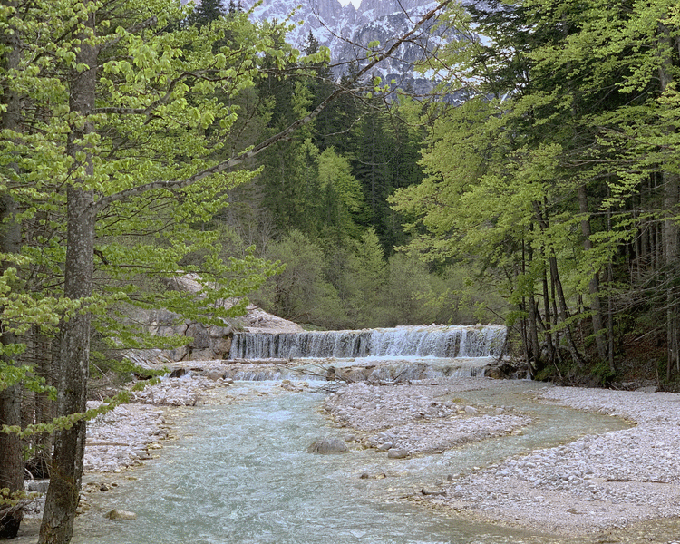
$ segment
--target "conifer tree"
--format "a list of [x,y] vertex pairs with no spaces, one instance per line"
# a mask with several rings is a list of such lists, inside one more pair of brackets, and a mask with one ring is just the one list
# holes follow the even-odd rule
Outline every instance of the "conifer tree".
[[227,11],[223,8],[223,4],[222,0],[201,0],[199,4],[195,6],[194,10],[189,18],[189,23],[201,26],[207,25],[229,14],[236,12],[236,9],[232,12],[233,1],[231,2]]

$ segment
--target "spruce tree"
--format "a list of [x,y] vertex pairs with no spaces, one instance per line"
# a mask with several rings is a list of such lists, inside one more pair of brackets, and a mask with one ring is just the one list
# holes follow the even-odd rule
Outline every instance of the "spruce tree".
[[[190,23],[200,26],[208,25],[213,22],[227,15],[227,11],[223,7],[222,0],[201,0],[200,4],[196,5],[190,19]],[[231,14],[231,3],[229,12]]]

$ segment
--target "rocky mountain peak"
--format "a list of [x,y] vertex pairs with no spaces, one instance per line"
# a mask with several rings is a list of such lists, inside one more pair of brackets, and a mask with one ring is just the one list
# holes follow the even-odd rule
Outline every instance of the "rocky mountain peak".
[[[310,30],[320,45],[329,47],[333,63],[337,65],[336,75],[340,76],[344,67],[354,60],[363,60],[366,55],[366,47],[369,43],[377,41],[384,45],[410,29],[414,21],[437,4],[435,0],[363,0],[358,9],[351,4],[342,6],[338,0],[267,0],[253,10],[254,20],[284,20],[295,10],[291,21],[301,23],[288,36],[288,42],[303,51]],[[415,43],[402,48],[397,58],[383,62],[373,73],[388,81],[395,80],[398,86],[416,88],[420,91],[426,91],[433,85],[414,71],[414,62],[420,58],[423,48]],[[242,4],[246,9],[254,6],[257,0],[242,0]],[[428,40],[428,44],[437,43],[437,40]]]

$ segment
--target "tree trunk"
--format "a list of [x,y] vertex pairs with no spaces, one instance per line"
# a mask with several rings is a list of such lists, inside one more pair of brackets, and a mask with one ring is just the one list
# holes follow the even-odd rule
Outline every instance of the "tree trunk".
[[[663,175],[664,189],[663,258],[665,271],[666,319],[667,364],[666,373],[666,380],[670,381],[673,369],[680,373],[679,333],[678,326],[680,326],[679,307],[674,287],[677,276],[679,249],[678,205],[680,204],[680,175],[666,171]],[[662,56],[658,71],[659,72],[660,90],[663,93],[675,83],[673,74],[677,67],[674,62],[674,49],[676,43],[669,27],[659,22],[659,45]]]
[[[45,379],[45,384],[49,386],[55,386],[52,363],[53,358],[54,342],[52,338],[47,336],[36,326],[33,333],[35,344],[35,374]],[[31,469],[36,473],[35,477],[48,478],[51,453],[53,444],[52,433],[43,432],[34,437],[33,443],[35,451]],[[35,397],[35,423],[48,423],[54,419],[54,404],[46,393],[37,393]]]
[[[24,477],[22,447],[21,440],[16,434],[0,432],[0,490],[7,489],[11,498],[24,490]],[[5,194],[0,197],[0,252],[7,254],[19,253],[21,245],[21,225],[16,221],[17,205],[11,194]],[[22,389],[19,383],[0,390],[0,425],[21,426]],[[23,518],[23,511],[20,505],[13,507],[5,504],[0,493],[0,539],[15,538]],[[10,88],[2,88],[4,111],[2,115],[2,129],[14,131],[19,129],[21,114],[19,96]],[[9,48],[2,59],[5,71],[17,70],[20,62],[20,53],[17,43],[16,35],[8,32],[0,37],[3,46]],[[16,343],[15,335],[8,331],[5,323],[0,322],[0,341],[5,348],[9,348]],[[11,365],[15,363],[13,355],[5,354],[1,356],[4,362]],[[2,262],[0,266],[0,274],[6,270],[9,264]],[[13,1],[8,5],[16,5]]]
[[[0,490],[5,489],[9,490],[9,498],[21,498],[17,495],[24,491],[24,470],[22,441],[17,434],[0,432]],[[16,205],[12,197],[6,196],[0,199],[0,217],[2,230],[0,234],[0,250],[4,253],[18,253],[21,240],[21,233],[19,224],[14,221],[16,210]],[[0,391],[0,425],[21,426],[22,389],[20,384],[14,384]],[[0,539],[11,539],[16,537],[23,515],[21,503],[15,506],[4,504],[2,493],[0,493]],[[14,334],[5,330],[5,323],[0,323],[1,330],[0,341],[5,349],[17,343],[17,339]],[[15,362],[12,355],[2,355],[4,362],[10,364]],[[6,266],[4,262],[0,267],[3,271]]]
[[679,324],[677,295],[673,286],[677,278],[678,258],[678,240],[679,232],[677,220],[675,216],[677,212],[676,208],[680,199],[680,176],[673,174],[665,174],[664,205],[667,214],[663,226],[664,260],[666,272],[665,280],[666,302],[666,333],[667,357],[666,380],[670,382],[674,367],[677,374],[680,370],[680,360],[678,330]]
[[[555,307],[553,312],[556,320],[554,325],[558,325],[560,320],[564,325],[564,329],[567,342],[567,348],[573,360],[579,367],[583,366],[583,362],[581,358],[573,338],[570,325],[568,324],[569,314],[565,296],[564,295],[560,278],[557,260],[555,252],[552,247],[546,247],[546,253],[547,251],[551,283],[553,290],[553,303]],[[547,221],[543,216],[539,202],[534,201],[534,208],[539,226],[542,231],[546,231],[549,225]],[[559,346],[559,341],[556,341],[556,345]]]
[[[93,291],[93,255],[95,224],[95,214],[93,210],[93,192],[87,189],[88,177],[94,173],[90,150],[82,139],[93,130],[89,117],[94,111],[96,82],[97,50],[88,37],[83,36],[83,42],[75,63],[90,66],[80,74],[76,70],[71,74],[70,111],[78,117],[71,127],[68,153],[75,158],[86,157],[80,164],[84,167],[84,178],[75,180],[75,184],[67,187],[67,242],[64,293],[67,298],[78,301],[91,296]],[[78,420],[71,427],[56,431],[55,435],[50,484],[47,493],[43,521],[40,529],[39,544],[67,544],[73,536],[73,523],[78,503],[82,480],[85,437],[85,420]],[[89,372],[91,317],[87,311],[77,311],[69,319],[62,322],[55,366],[58,388],[57,409],[59,417],[86,412],[87,382]],[[86,23],[94,34],[94,15]]]
[[[538,334],[538,310],[534,294],[532,288],[532,292],[527,295],[528,305],[528,313],[526,331],[527,336],[525,349],[527,354],[527,362],[530,366],[533,376],[537,371],[541,369],[541,355],[540,344]],[[522,239],[522,274],[526,276],[526,268],[527,256],[526,243]],[[532,253],[529,247],[529,259],[531,261]]]
[[[604,333],[604,328],[599,290],[599,275],[597,270],[593,270],[591,278],[589,282],[589,293],[593,312],[592,317],[593,329],[598,355],[601,361],[607,360],[607,344]],[[581,229],[583,237],[584,249],[588,252],[592,250],[593,246],[590,238],[591,234],[590,223],[588,216],[588,200],[586,188],[584,184],[578,186],[578,192],[579,210],[582,215],[581,224]]]

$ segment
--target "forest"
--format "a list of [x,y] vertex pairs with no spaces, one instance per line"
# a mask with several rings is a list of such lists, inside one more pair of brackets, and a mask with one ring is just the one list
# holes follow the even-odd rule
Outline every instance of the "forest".
[[[430,323],[505,323],[510,330],[510,354],[528,364],[533,378],[612,387],[644,376],[673,391],[680,378],[680,93],[680,8],[672,0],[494,0],[465,8],[446,0],[413,27],[446,25],[453,37],[421,60],[416,68],[440,81],[437,92],[427,98],[370,77],[370,68],[412,36],[406,35],[389,44],[374,44],[337,79],[328,50],[310,35],[302,52],[285,43],[291,22],[253,23],[239,5],[205,1],[194,11],[172,0],[79,0],[4,0],[0,5],[1,180],[0,285],[0,482],[7,513],[1,534],[10,535],[20,521],[14,493],[23,486],[23,460],[54,443],[53,466],[61,468],[50,487],[40,542],[69,542],[81,476],[85,421],[96,414],[85,410],[88,378],[109,368],[127,369],[122,349],[162,346],[127,318],[135,309],[166,308],[184,317],[214,323],[240,314],[250,302],[311,329],[342,329]],[[200,300],[190,300],[164,288],[164,279],[180,273],[198,273],[205,287]],[[226,298],[240,301],[228,310],[213,303]],[[448,100],[454,92],[468,97],[461,105]],[[182,339],[163,338],[165,347]]]

